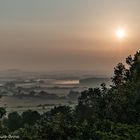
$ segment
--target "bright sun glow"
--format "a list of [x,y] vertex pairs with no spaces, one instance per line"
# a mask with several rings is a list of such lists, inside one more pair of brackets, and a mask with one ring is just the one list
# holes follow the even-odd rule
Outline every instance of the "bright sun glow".
[[121,39],[123,39],[124,38],[126,34],[124,29],[122,28],[118,28],[116,31],[116,36]]

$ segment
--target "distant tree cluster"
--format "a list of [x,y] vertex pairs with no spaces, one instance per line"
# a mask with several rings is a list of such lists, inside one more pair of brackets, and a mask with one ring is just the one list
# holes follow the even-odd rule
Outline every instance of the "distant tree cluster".
[[[102,83],[100,88],[91,88],[87,90],[83,91],[78,99],[78,103],[74,109],[68,106],[63,106],[55,107],[49,111],[41,115],[36,112],[32,111],[27,111],[20,115],[16,112],[10,113],[7,118],[1,119],[1,126],[0,124],[1,133],[10,133],[19,135],[21,139],[25,140],[140,140],[140,51],[133,56],[135,57],[129,56],[126,60],[127,68],[120,62],[114,69],[114,75],[112,78],[112,85],[108,89],[104,83]],[[2,118],[5,113],[4,108],[0,108],[0,117]]]

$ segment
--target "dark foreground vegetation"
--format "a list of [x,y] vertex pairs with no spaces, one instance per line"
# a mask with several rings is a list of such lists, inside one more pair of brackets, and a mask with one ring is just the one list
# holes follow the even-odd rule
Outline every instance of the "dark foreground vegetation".
[[133,57],[129,56],[126,60],[127,68],[120,62],[114,69],[114,75],[112,78],[112,85],[108,89],[104,83],[102,83],[100,88],[89,89],[82,92],[80,97],[79,97],[77,106],[73,109],[68,106],[61,106],[55,107],[42,115],[35,111],[28,110],[20,115],[16,112],[8,114],[8,117],[5,117],[5,109],[1,108],[0,111],[1,124],[0,125],[0,136],[5,135],[18,135],[21,140],[140,140],[140,52],[137,52]]

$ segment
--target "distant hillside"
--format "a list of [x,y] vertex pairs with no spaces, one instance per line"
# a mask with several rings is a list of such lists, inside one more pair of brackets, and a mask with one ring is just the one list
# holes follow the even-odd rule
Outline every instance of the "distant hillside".
[[91,77],[93,78],[88,78],[80,79],[79,82],[81,84],[83,84],[88,85],[86,84],[93,86],[91,85],[96,86],[100,86],[101,83],[107,83],[105,84],[109,85],[111,81],[110,78],[103,78]]

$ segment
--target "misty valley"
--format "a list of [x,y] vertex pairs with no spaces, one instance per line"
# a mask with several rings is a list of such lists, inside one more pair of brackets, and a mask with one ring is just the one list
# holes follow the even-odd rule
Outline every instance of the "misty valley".
[[104,76],[105,77],[102,76],[94,77],[94,75],[82,74],[84,75],[77,74],[77,75],[65,73],[64,72],[60,74],[45,74],[47,73],[41,74],[42,73],[25,72],[18,70],[9,70],[5,72],[1,72],[0,83],[1,88],[0,89],[0,94],[2,97],[0,102],[1,106],[6,108],[7,112],[7,113],[15,111],[17,111],[20,113],[29,109],[38,111],[38,112],[42,113],[50,109],[55,106],[65,105],[69,105],[73,107],[77,104],[77,100],[80,95],[80,92],[86,90],[91,87],[93,88],[98,87],[102,84],[100,83],[106,83],[109,87],[110,81],[110,79]]

